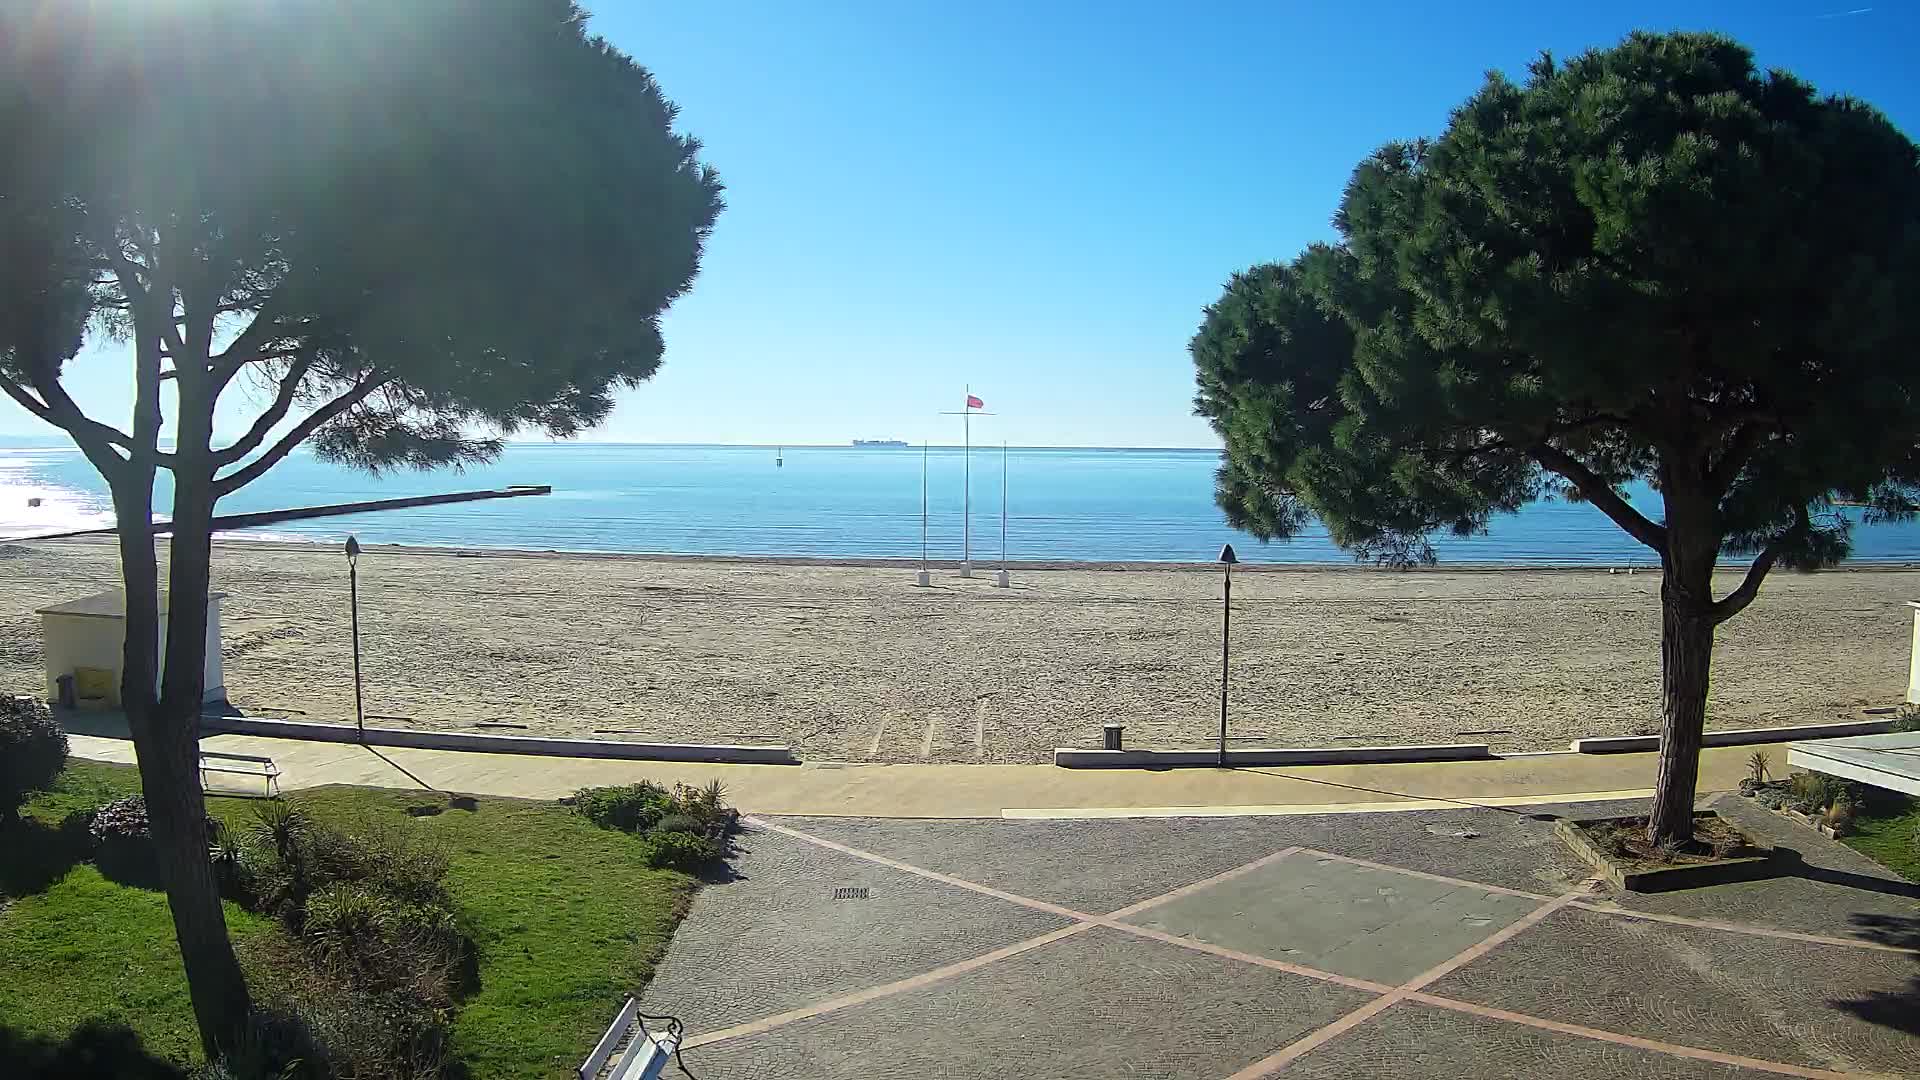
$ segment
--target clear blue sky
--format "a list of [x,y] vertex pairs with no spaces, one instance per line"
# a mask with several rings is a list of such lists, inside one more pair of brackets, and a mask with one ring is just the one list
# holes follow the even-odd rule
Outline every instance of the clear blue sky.
[[[1832,2],[1678,4],[1205,3],[1182,10],[1165,3],[668,3],[592,0],[594,28],[655,72],[728,186],[728,201],[694,290],[666,318],[667,363],[590,438],[652,442],[841,442],[858,436],[957,441],[957,422],[932,415],[959,406],[966,383],[999,415],[975,425],[980,440],[1031,445],[1214,446],[1211,431],[1191,414],[1192,377],[1183,346],[1229,273],[1332,235],[1328,220],[1352,165],[1382,141],[1435,133],[1491,67],[1517,73],[1542,48],[1563,55],[1614,42],[1632,28],[1723,30],[1755,48],[1761,63],[1875,103],[1911,134],[1920,130],[1920,86],[1913,77],[1920,13],[1907,4]],[[117,357],[89,355],[74,373],[79,397],[116,418],[124,415],[124,377]],[[37,433],[30,418],[0,401],[0,432]]]

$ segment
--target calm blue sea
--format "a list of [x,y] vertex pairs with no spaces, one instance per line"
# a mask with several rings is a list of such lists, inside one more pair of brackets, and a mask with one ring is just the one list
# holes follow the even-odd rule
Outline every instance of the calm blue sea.
[[[787,447],[780,467],[773,447],[521,443],[491,466],[465,472],[366,476],[297,453],[221,506],[226,513],[520,484],[552,484],[551,496],[350,516],[277,525],[259,532],[268,538],[336,542],[354,532],[363,542],[601,552],[918,558],[921,553],[922,457],[920,448]],[[1223,542],[1233,542],[1244,560],[1265,562],[1350,562],[1318,532],[1267,546],[1231,530],[1211,500],[1217,452],[1192,450],[1015,448],[1006,455],[1008,557],[1015,560],[1211,561]],[[1436,542],[1442,562],[1571,565],[1646,564],[1651,557],[1590,506],[1543,502],[1495,522],[1488,535]],[[53,442],[0,441],[0,539],[112,523],[103,484],[79,452]],[[965,460],[960,448],[934,448],[928,457],[929,553],[936,561],[960,558]],[[988,564],[1001,556],[1001,449],[974,449],[971,467],[974,560]],[[1856,558],[1885,561],[1920,560],[1920,525],[1857,528]],[[1638,490],[1634,502],[1658,517],[1658,496]]]

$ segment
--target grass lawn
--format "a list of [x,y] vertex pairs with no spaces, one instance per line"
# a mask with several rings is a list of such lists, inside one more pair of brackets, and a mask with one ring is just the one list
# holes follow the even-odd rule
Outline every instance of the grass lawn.
[[[339,787],[295,793],[289,798],[323,822],[418,830],[450,856],[448,887],[479,949],[479,988],[462,1003],[454,1027],[454,1053],[475,1080],[570,1076],[618,1007],[622,994],[646,984],[696,883],[687,874],[647,868],[640,840],[602,829],[553,803]],[[25,824],[0,838],[0,962],[0,1029],[11,1037],[60,1040],[89,1018],[127,1024],[157,1056],[184,1063],[197,1056],[197,1038],[163,895],[105,880],[93,867],[60,859],[59,824],[66,815],[139,788],[131,767],[74,761],[56,788],[28,804]],[[228,921],[245,959],[248,938],[277,931],[271,922],[228,905]],[[251,800],[212,799],[209,812],[238,828],[254,821]]]
[[1856,818],[1853,832],[1842,841],[1912,881],[1920,882],[1920,803],[1911,800],[1890,802],[1874,807]]

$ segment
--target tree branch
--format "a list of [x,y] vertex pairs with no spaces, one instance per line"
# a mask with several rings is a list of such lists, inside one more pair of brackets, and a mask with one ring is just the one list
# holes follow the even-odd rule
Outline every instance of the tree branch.
[[214,453],[213,458],[217,468],[236,463],[259,446],[274,427],[283,420],[297,399],[299,386],[311,368],[312,360],[311,355],[302,355],[281,378],[275,399],[241,438],[229,446]]
[[0,390],[38,418],[69,433],[77,445],[105,478],[111,481],[119,472],[124,460],[112,450],[115,444],[130,449],[131,439],[123,433],[85,417],[64,394],[52,395],[50,402],[37,399],[11,379],[0,374]]
[[1758,451],[1765,439],[1778,426],[1770,421],[1753,418],[1737,428],[1720,460],[1710,471],[1709,484],[1714,490],[1723,491],[1727,490]]
[[[135,306],[153,303],[158,281],[153,282],[153,288],[143,287],[139,280],[140,268],[125,256],[115,244],[111,246],[110,258],[122,291]],[[187,350],[172,310],[172,293],[170,287],[166,292],[167,311],[164,318],[155,319],[161,332],[163,342],[174,355],[185,355]],[[149,274],[157,272],[149,267]]]
[[1646,546],[1664,555],[1667,544],[1667,533],[1665,528],[1653,522],[1636,510],[1605,481],[1569,454],[1543,441],[1527,448],[1527,453],[1545,468],[1566,478],[1592,503],[1625,531]]
[[223,497],[253,481],[281,460],[320,427],[343,414],[380,387],[391,381],[391,375],[358,383],[346,393],[316,410],[295,426],[262,456],[240,469],[214,482],[215,497]]
[[1756,557],[1740,585],[1726,596],[1711,605],[1710,614],[1716,625],[1733,617],[1750,605],[1757,596],[1762,583],[1789,542],[1803,537],[1812,527],[1807,509],[1803,506],[1796,511],[1796,524],[1776,538]]

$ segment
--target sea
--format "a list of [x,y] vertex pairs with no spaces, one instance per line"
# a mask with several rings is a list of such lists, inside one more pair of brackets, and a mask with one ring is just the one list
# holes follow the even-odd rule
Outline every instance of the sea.
[[[468,470],[366,474],[296,452],[257,482],[221,502],[221,513],[235,513],[517,485],[551,485],[550,495],[321,518],[234,532],[232,536],[336,545],[352,533],[363,543],[546,551],[706,555],[959,560],[966,551],[977,565],[1011,561],[1213,561],[1227,542],[1245,562],[1351,564],[1353,560],[1316,527],[1291,540],[1263,543],[1230,527],[1212,499],[1218,451],[1186,449],[978,447],[786,446],[527,443],[510,445],[496,463]],[[1441,564],[1556,566],[1646,566],[1654,558],[1590,505],[1549,499],[1496,519],[1483,536],[1435,538]],[[105,484],[77,449],[53,440],[0,439],[0,541],[113,524]],[[1920,561],[1920,524],[1857,526],[1854,559],[1885,562]],[[1644,512],[1659,517],[1660,496],[1644,487],[1627,493]],[[163,511],[169,498],[164,485],[155,506]]]

